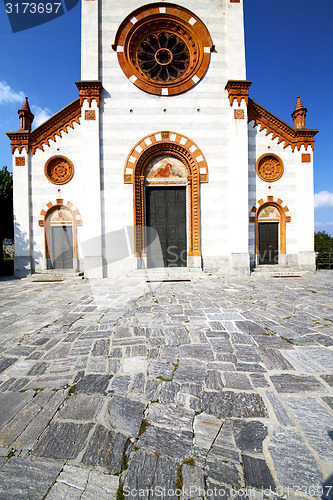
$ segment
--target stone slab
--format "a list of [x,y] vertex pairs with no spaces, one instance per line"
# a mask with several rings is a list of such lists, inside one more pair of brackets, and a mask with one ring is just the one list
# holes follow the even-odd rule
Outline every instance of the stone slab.
[[180,431],[185,431],[192,432],[192,423],[196,412],[187,409],[179,408],[174,405],[169,405],[157,403],[153,403],[149,405],[148,413],[146,419],[150,424],[156,426],[171,430]]
[[286,488],[297,491],[308,491],[310,486],[315,487],[321,486],[323,481],[323,477],[319,469],[315,459],[312,453],[301,438],[299,434],[291,430],[283,428],[276,428],[273,431],[268,447],[270,454],[272,458],[276,475],[279,482]]
[[63,406],[57,414],[58,419],[80,420],[89,421],[93,421],[100,410],[102,405],[104,401],[102,396],[97,395],[77,394],[73,394],[65,401]]
[[202,401],[202,407],[205,412],[220,418],[247,418],[264,417],[268,416],[266,408],[260,395],[252,393],[238,393],[230,391],[222,391],[221,393],[217,392],[205,392]]
[[10,500],[8,499],[19,500],[24,499],[39,500],[45,496],[49,488],[62,469],[64,462],[57,460],[45,460],[30,456],[25,458],[21,457],[11,457],[2,467],[0,471],[0,500]]
[[52,422],[47,428],[36,446],[34,446],[33,451],[35,455],[47,458],[68,459],[72,459],[76,458],[78,454],[84,447],[90,431],[95,426],[91,423],[83,424],[78,424],[70,422]]
[[263,441],[268,434],[267,428],[262,422],[253,420],[254,421],[235,421],[233,425],[234,434],[236,443],[239,449],[244,452],[255,453],[263,453]]
[[107,416],[109,422],[112,428],[119,430],[134,437],[138,435],[146,406],[146,405],[138,401],[133,400],[115,395],[110,400],[108,405]]
[[76,392],[84,393],[89,394],[97,393],[104,394],[107,388],[112,377],[112,375],[89,374],[82,378],[76,385]]
[[302,429],[314,450],[316,451],[321,460],[328,462],[333,462],[333,448],[332,444],[333,436],[333,416],[320,404],[316,398],[307,397],[307,398],[295,398],[285,398],[285,401],[290,411]]
[[270,490],[274,491],[276,489],[274,480],[265,460],[246,455],[242,455],[243,468],[244,472],[244,477],[246,486],[252,487],[256,488],[260,490]]
[[106,469],[111,474],[119,474],[121,471],[122,463],[122,459],[127,441],[128,437],[118,432],[111,431],[101,424],[97,424],[93,434],[89,441],[88,446],[82,458],[82,463],[87,466],[100,467]]
[[28,401],[32,399],[34,395],[34,391],[27,391],[25,392],[1,393],[0,396],[0,406],[1,410],[0,415],[0,428],[2,427],[15,416],[18,411],[26,405]]
[[160,453],[170,458],[177,460],[183,460],[191,455],[193,436],[193,432],[177,431],[172,431],[158,427],[152,426],[148,426],[145,431],[140,437],[138,443],[138,447],[144,449],[154,452]]
[[270,378],[276,389],[280,393],[294,393],[311,391],[314,392],[327,392],[327,390],[315,377],[306,375],[283,374],[279,375],[272,375]]

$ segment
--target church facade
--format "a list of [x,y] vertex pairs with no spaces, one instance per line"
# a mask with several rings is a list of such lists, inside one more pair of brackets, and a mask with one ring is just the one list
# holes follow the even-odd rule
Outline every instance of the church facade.
[[301,270],[314,270],[313,148],[316,131],[305,127],[306,109],[298,97],[291,127],[250,98],[251,82],[246,79],[243,10],[242,0],[185,0],[175,3],[164,2],[148,3],[141,0],[82,0],[82,61],[81,80],[77,82],[78,98],[37,128],[32,129],[33,118],[27,98],[20,112],[20,131],[6,133],[10,138],[13,157],[15,235],[15,274],[20,276],[51,269],[81,271],[89,278],[109,277],[136,269],[148,267],[188,267],[221,274],[249,274],[256,266],[275,265]]

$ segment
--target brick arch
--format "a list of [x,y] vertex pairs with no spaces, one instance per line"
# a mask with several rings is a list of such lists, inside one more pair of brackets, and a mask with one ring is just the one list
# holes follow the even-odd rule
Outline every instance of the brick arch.
[[73,216],[73,220],[77,226],[82,226],[82,220],[81,215],[79,211],[74,204],[66,200],[60,198],[51,201],[44,206],[40,213],[39,220],[39,226],[44,227],[46,218],[53,209],[57,207],[62,206],[66,207],[71,212]]
[[208,168],[206,160],[200,148],[190,139],[182,134],[169,131],[160,131],[146,136],[135,145],[130,152],[126,160],[124,168],[124,183],[133,183],[133,175],[137,166],[137,163],[144,153],[150,148],[155,145],[162,143],[167,150],[167,145],[174,145],[179,146],[179,149],[186,150],[190,156],[193,163],[197,166],[199,174],[199,183],[208,182]]
[[259,241],[258,220],[259,214],[262,208],[269,205],[276,207],[280,214],[280,254],[286,254],[286,223],[291,221],[291,217],[290,215],[288,206],[279,198],[272,196],[267,196],[261,199],[252,207],[249,220],[251,223],[255,223],[255,252],[257,256],[259,253]]
[[135,248],[135,255],[138,257],[146,257],[145,250],[145,236],[144,232],[145,220],[144,200],[145,196],[145,177],[144,173],[147,165],[151,160],[159,155],[169,155],[177,158],[182,161],[186,168],[187,172],[188,200],[189,213],[188,222],[188,237],[189,243],[188,256],[201,256],[200,233],[200,182],[208,182],[208,171],[207,164],[202,152],[195,143],[183,135],[171,132],[159,132],[145,137],[133,147],[126,161],[124,175],[124,182],[134,184],[134,225],[136,229]]
[[77,236],[76,227],[82,225],[82,220],[81,215],[79,211],[75,205],[68,201],[61,198],[53,200],[45,205],[44,206],[40,213],[39,220],[39,226],[44,228],[44,239],[45,255],[45,259],[50,259],[50,254],[48,240],[48,231],[47,224],[45,224],[47,217],[58,207],[64,207],[68,209],[71,213],[73,217],[73,258],[77,259],[78,254],[77,249]]

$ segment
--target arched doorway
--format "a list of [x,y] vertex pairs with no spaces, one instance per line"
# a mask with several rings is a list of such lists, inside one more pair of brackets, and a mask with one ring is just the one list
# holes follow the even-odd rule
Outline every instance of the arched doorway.
[[272,265],[281,263],[281,255],[286,255],[286,223],[291,221],[291,219],[288,208],[281,199],[272,196],[268,196],[258,201],[252,208],[250,215],[250,222],[255,223],[255,252],[257,259],[257,264],[267,264]]
[[174,156],[164,155],[154,156],[147,164],[144,171],[145,183],[145,252],[147,256],[147,267],[187,267],[187,234],[186,195],[187,173],[186,167],[182,161]]
[[135,255],[139,260],[146,259],[146,264],[155,267],[156,256],[147,254],[147,248],[151,253],[151,244],[155,234],[159,235],[161,242],[160,264],[167,267],[184,266],[201,267],[200,216],[200,182],[208,182],[208,171],[205,159],[199,148],[188,138],[176,133],[165,131],[147,136],[134,146],[126,161],[124,173],[124,183],[133,183],[134,206],[135,246]]
[[267,205],[260,209],[258,216],[259,264],[268,264],[270,265],[279,263],[279,236],[280,212],[274,205]]
[[50,269],[73,269],[74,248],[73,247],[73,217],[70,211],[65,206],[58,206],[46,217],[46,242],[48,250],[50,265]]
[[77,209],[71,202],[62,199],[58,199],[47,204],[40,213],[39,226],[44,227],[45,253],[46,268],[58,270],[73,270],[77,271],[78,264],[77,247],[77,226],[82,224],[80,213]]

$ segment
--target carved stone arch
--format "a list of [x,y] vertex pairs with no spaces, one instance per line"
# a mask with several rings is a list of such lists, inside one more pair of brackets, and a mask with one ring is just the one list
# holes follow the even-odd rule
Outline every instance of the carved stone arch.
[[[134,201],[134,225],[136,229],[135,248],[135,255],[138,257],[145,257],[145,212],[144,208],[145,186],[145,170],[149,162],[155,158],[162,155],[169,155],[178,159],[183,163],[186,168],[187,174],[186,182],[188,187],[188,239],[189,243],[188,256],[201,256],[200,235],[200,182],[208,182],[208,170],[206,161],[201,151],[196,144],[185,136],[171,132],[161,132],[147,136],[135,145],[128,156],[125,166],[124,175],[124,183],[133,183]],[[164,184],[169,184],[168,180]]]
[[45,259],[50,259],[47,230],[48,230],[46,223],[47,218],[58,208],[62,207],[67,209],[71,213],[73,222],[73,258],[77,260],[77,236],[76,227],[82,225],[82,220],[81,215],[79,211],[75,205],[68,201],[60,198],[48,202],[43,208],[40,213],[39,220],[39,226],[44,228],[45,255]]
[[272,196],[267,196],[261,199],[252,207],[249,220],[251,223],[255,223],[255,252],[257,256],[259,253],[259,228],[258,223],[259,215],[262,209],[266,206],[274,206],[278,211],[280,215],[280,254],[285,255],[286,253],[286,223],[291,221],[291,217],[290,215],[288,206],[279,198]]

